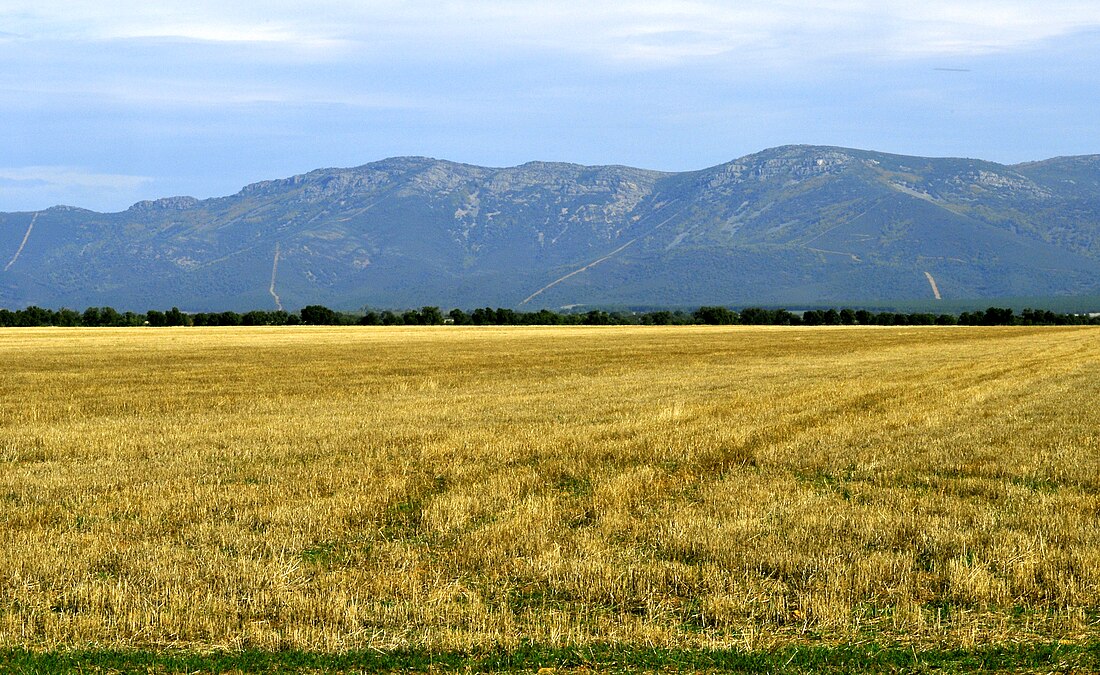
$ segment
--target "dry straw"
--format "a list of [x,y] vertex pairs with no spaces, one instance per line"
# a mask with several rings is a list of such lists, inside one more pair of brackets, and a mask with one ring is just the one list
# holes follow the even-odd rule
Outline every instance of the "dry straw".
[[436,649],[607,641],[660,646],[761,646],[808,641],[904,641],[965,646],[993,641],[1096,638],[1100,587],[1100,332],[1090,329],[453,328],[316,329],[8,330],[0,334],[0,644],[340,650],[416,646]]

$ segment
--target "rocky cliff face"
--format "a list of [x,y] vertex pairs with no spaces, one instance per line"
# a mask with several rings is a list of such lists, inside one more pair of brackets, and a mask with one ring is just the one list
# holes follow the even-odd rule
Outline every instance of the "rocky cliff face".
[[60,207],[33,214],[0,214],[0,305],[106,305],[138,309],[175,304],[187,309],[242,309],[323,303],[344,308],[436,305],[693,304],[853,303],[931,297],[930,275],[945,296],[960,298],[1100,292],[1100,157],[1072,157],[1008,167],[978,160],[907,157],[840,148],[787,145],[700,171],[674,174],[623,167],[534,162],[511,168],[487,168],[423,158],[395,158],[347,169],[328,169],[247,186],[236,195],[206,200],[178,197],[142,202],[117,215]]

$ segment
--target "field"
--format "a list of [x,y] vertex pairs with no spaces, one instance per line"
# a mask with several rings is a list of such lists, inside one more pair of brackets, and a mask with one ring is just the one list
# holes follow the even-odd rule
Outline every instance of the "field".
[[744,327],[440,328],[13,329],[0,332],[0,650],[49,655],[72,649],[143,653],[410,653],[430,655],[538,652],[553,657],[571,649],[757,654],[877,645],[902,653],[1068,643],[1093,655],[1100,627],[1100,330],[1085,328],[757,328]]

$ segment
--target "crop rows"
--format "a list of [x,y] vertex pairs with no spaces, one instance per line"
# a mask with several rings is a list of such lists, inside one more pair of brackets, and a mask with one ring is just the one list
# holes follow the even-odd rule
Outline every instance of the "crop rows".
[[759,648],[865,642],[959,646],[1054,639],[1096,640],[1100,574],[1100,334],[1092,328],[802,328],[690,327],[444,328],[271,327],[210,329],[13,329],[0,334],[0,646],[300,650],[328,652],[371,649],[460,650],[612,644],[682,649]]

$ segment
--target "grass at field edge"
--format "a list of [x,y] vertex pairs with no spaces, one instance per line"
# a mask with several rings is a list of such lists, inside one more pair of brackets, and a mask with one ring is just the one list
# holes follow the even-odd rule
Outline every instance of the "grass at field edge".
[[242,673],[311,672],[315,673],[463,671],[472,672],[529,672],[544,668],[606,672],[629,672],[643,670],[795,673],[1076,671],[1100,669],[1100,643],[1082,644],[1045,643],[991,646],[972,649],[927,649],[919,651],[910,647],[872,645],[795,647],[770,651],[716,650],[682,650],[599,645],[571,648],[548,648],[530,644],[513,650],[433,653],[419,650],[352,652],[332,654],[295,651],[250,651],[199,653],[180,651],[65,650],[38,652],[21,649],[0,650],[0,673]]

